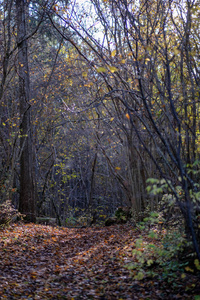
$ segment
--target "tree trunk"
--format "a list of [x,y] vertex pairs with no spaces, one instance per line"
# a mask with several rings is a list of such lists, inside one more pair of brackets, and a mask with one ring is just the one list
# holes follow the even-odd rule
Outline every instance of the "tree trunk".
[[17,28],[18,57],[18,64],[19,86],[20,115],[20,150],[20,199],[19,208],[20,212],[26,215],[26,220],[31,222],[35,222],[36,215],[35,214],[35,200],[34,191],[33,168],[33,152],[32,147],[31,124],[31,106],[29,102],[30,98],[30,88],[29,75],[27,45],[26,35],[25,2],[24,0],[16,0]]

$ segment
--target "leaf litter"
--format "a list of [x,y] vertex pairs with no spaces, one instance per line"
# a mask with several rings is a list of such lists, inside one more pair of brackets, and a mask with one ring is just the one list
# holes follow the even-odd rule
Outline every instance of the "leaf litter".
[[[142,233],[132,227],[128,224],[105,227],[75,228],[61,228],[42,225],[30,224],[14,224],[10,227],[0,231],[0,299],[74,299],[98,299],[102,300],[127,299],[197,299],[200,290],[198,277],[193,274],[187,274],[183,276],[177,273],[177,283],[176,288],[171,288],[171,282],[163,281],[157,276],[150,278],[144,275],[143,270],[131,270],[127,268],[127,264],[134,264],[136,259],[133,253],[135,246],[135,240],[139,239]],[[143,239],[146,239],[147,243],[151,242],[148,236],[143,235]],[[151,265],[154,258],[148,260],[148,264]],[[138,272],[137,279],[133,276]]]

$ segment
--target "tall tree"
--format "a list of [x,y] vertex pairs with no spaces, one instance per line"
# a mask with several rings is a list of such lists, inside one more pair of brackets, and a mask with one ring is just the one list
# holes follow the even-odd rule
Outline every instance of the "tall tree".
[[32,143],[31,120],[30,88],[29,72],[28,59],[28,50],[26,34],[26,8],[24,0],[16,0],[16,8],[17,30],[18,61],[19,89],[20,115],[20,150],[21,148],[20,157],[20,199],[19,208],[20,212],[26,215],[26,220],[34,222],[36,217],[35,208],[35,199],[33,174],[33,154]]
[[[103,95],[98,94],[97,101],[98,109],[107,108],[112,99],[114,110],[117,114],[120,126],[124,131],[124,126],[130,140],[127,144],[129,148],[138,144],[137,151],[131,152],[131,163],[130,169],[132,182],[135,181],[136,168],[132,156],[141,154],[141,149],[147,152],[168,189],[159,189],[172,194],[180,208],[185,219],[186,230],[188,238],[192,237],[193,245],[200,259],[199,244],[199,223],[197,215],[199,207],[199,177],[194,168],[199,159],[199,133],[197,126],[199,119],[199,69],[197,65],[198,59],[199,44],[198,31],[195,22],[199,13],[199,1],[188,0],[179,5],[179,2],[158,0],[152,1],[118,1],[112,0],[100,1],[92,1],[98,14],[97,22],[103,27],[103,38],[98,41],[93,33],[89,22],[84,23],[83,16],[81,19],[65,17],[58,12],[56,12],[82,40],[82,44],[75,45],[77,50],[84,57],[83,46],[92,50],[93,55],[85,57],[98,73],[102,80],[101,89],[104,81],[105,90]],[[141,184],[134,184],[132,188],[136,188]],[[68,37],[64,39],[71,41]],[[92,21],[96,17],[92,16]]]

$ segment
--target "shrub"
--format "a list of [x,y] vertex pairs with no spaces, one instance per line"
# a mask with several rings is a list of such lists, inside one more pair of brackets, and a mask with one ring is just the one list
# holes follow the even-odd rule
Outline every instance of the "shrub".
[[167,231],[165,230],[161,232],[159,228],[159,224],[161,219],[159,214],[155,212],[150,212],[149,216],[145,218],[140,224],[137,224],[138,231],[142,233],[135,241],[134,245],[135,245],[134,249],[132,250],[132,254],[134,258],[133,262],[128,263],[126,267],[133,275],[134,279],[141,280],[145,277],[155,277],[173,282],[177,275],[177,272],[182,273],[187,269],[188,261],[182,262],[179,261],[179,256],[182,252],[186,244],[186,240],[184,235],[180,232],[178,228],[173,227]]
[[23,215],[16,209],[14,207],[11,202],[11,200],[8,200],[1,204],[0,205],[0,227],[2,228],[9,224],[18,217],[23,218]]
[[126,223],[131,220],[132,216],[132,212],[130,207],[118,207],[115,212],[114,216],[109,218],[105,220],[105,226],[108,226],[116,224],[122,224]]

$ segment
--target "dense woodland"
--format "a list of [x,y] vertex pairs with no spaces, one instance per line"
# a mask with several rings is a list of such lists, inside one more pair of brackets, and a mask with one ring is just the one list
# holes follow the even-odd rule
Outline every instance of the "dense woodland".
[[[140,226],[140,230],[157,222],[161,226],[177,230],[186,240],[191,252],[200,260],[200,186],[199,182],[200,160],[200,55],[200,0],[120,0],[90,0],[86,1],[56,0],[0,0],[0,181],[1,223],[9,223],[17,214],[17,209],[23,215],[24,221],[49,223],[53,222],[62,227],[104,226],[107,220],[118,223],[129,221],[131,225]],[[120,215],[119,206],[124,208]]]

